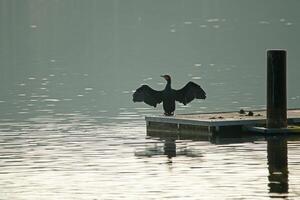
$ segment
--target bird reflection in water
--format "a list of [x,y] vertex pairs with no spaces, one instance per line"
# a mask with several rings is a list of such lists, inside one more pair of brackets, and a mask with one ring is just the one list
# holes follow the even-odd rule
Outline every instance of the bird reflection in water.
[[[159,143],[156,144],[152,147],[145,148],[143,151],[139,151],[135,152],[135,156],[143,156],[150,157],[158,155],[166,155],[168,158],[170,163],[172,157],[176,157],[177,154],[176,149],[176,139],[171,137],[169,137],[163,139],[163,149]],[[179,152],[180,156],[182,153]]]
[[167,138],[164,143],[164,154],[167,155],[167,156],[169,160],[169,162],[172,162],[171,158],[174,157],[176,157],[176,146],[175,139],[173,138]]
[[268,187],[269,185],[269,193],[277,193],[279,194],[288,193],[288,187],[289,189],[288,180],[288,158],[287,141],[285,138],[279,137],[273,137],[267,139],[267,144],[268,162],[268,166],[269,174],[268,178],[269,182]]
[[[166,137],[164,138],[160,138],[160,141],[152,146],[151,147],[147,147],[142,150],[138,150],[135,152],[135,156],[142,157],[150,157],[154,156],[163,155],[167,156],[168,160],[168,163],[172,163],[172,158],[177,156],[198,157],[202,157],[202,153],[195,149],[191,148],[189,148],[186,144],[182,142],[178,142],[180,147],[177,147],[176,138],[174,137]],[[163,142],[163,146],[161,145]]]

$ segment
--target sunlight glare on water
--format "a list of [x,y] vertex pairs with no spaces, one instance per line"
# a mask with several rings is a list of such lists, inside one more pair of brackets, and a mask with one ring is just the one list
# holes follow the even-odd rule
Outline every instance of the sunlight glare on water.
[[[203,196],[207,199],[231,199],[235,198],[258,199],[266,199],[273,194],[269,193],[267,144],[265,140],[250,141],[242,143],[237,143],[233,140],[215,141],[201,141],[149,138],[145,137],[145,125],[143,121],[128,122],[124,120],[99,124],[99,119],[77,114],[44,116],[29,119],[23,122],[1,121],[0,149],[1,153],[0,184],[2,188],[2,199],[55,199],[59,198],[68,199],[119,199],[125,197],[129,199],[139,199],[141,196],[146,199],[164,198],[183,199],[181,198],[198,199]],[[279,195],[294,197],[297,193],[299,178],[299,171],[297,167],[299,160],[296,152],[299,151],[299,141],[294,141],[289,144],[290,161],[289,166],[289,190]]]

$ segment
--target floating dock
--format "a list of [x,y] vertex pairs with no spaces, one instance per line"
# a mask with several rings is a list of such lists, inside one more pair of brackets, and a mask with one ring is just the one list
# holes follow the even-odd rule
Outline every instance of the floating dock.
[[267,50],[267,106],[266,110],[259,110],[246,112],[243,110],[232,112],[206,113],[184,114],[180,114],[173,117],[160,116],[146,117],[147,129],[147,135],[152,136],[157,136],[161,137],[168,136],[183,138],[206,138],[214,136],[231,137],[243,137],[247,135],[262,134],[268,135],[275,134],[296,134],[300,135],[300,109],[293,109],[287,110],[287,97],[286,74],[286,58],[287,54],[286,50],[275,50]]
[[[151,116],[145,117],[147,128],[147,136],[156,136],[161,137],[168,136],[200,138],[203,137],[210,137],[216,134],[229,137],[239,137],[248,134],[253,134],[253,132],[260,133],[268,133],[268,129],[265,129],[266,123],[266,110],[255,110],[257,111],[246,112],[241,115],[239,111],[233,112],[225,112],[205,113],[183,114],[179,114],[173,117],[161,116]],[[289,127],[278,131],[278,133],[300,133],[300,109],[291,109],[287,111]]]

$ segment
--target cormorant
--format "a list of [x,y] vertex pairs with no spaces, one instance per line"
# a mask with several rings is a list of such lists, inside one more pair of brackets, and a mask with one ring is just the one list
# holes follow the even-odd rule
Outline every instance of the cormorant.
[[186,84],[183,88],[179,90],[175,90],[171,88],[171,77],[168,75],[164,75],[160,76],[163,77],[167,82],[165,89],[161,91],[157,91],[153,89],[147,85],[143,85],[136,90],[133,95],[133,102],[144,102],[149,105],[152,106],[156,107],[159,103],[163,102],[163,107],[165,116],[170,116],[174,115],[175,107],[175,101],[177,101],[184,104],[185,105],[189,103],[196,98],[197,99],[204,99],[206,98],[206,94],[204,90],[198,85],[195,83],[191,81]]

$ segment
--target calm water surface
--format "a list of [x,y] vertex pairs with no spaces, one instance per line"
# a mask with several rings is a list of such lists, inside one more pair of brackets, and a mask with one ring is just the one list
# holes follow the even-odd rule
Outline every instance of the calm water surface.
[[145,137],[145,125],[142,120],[118,121],[110,123],[100,124],[98,118],[76,114],[58,114],[32,118],[22,121],[5,120],[1,122],[1,164],[0,179],[1,191],[1,199],[119,199],[123,198],[132,199],[154,199],[161,198],[184,199],[268,199],[272,197],[280,197],[290,199],[297,199],[299,192],[300,171],[299,166],[299,141],[292,138],[288,141],[283,138],[256,138],[241,140],[219,138],[209,141],[200,141],[148,138]]
[[265,49],[283,48],[288,50],[288,104],[290,108],[300,107],[298,54],[300,50],[296,40],[300,32],[299,1],[227,1],[190,1],[168,0],[164,1],[116,0],[59,1],[33,0],[22,1],[12,0],[0,0],[0,184],[0,200],[105,199],[294,199],[300,198],[299,137],[279,138],[275,137],[231,138],[212,138],[205,141],[147,137],[144,116],[161,114],[162,106],[154,109],[142,104],[134,104],[131,100],[132,91],[141,84],[145,83],[156,89],[162,89],[165,83],[159,76],[165,73],[173,75],[173,88],[180,88],[189,80],[197,82],[207,91],[208,97],[205,101],[195,101],[187,106],[177,105],[177,113],[222,111],[245,109],[265,109],[266,74]]

